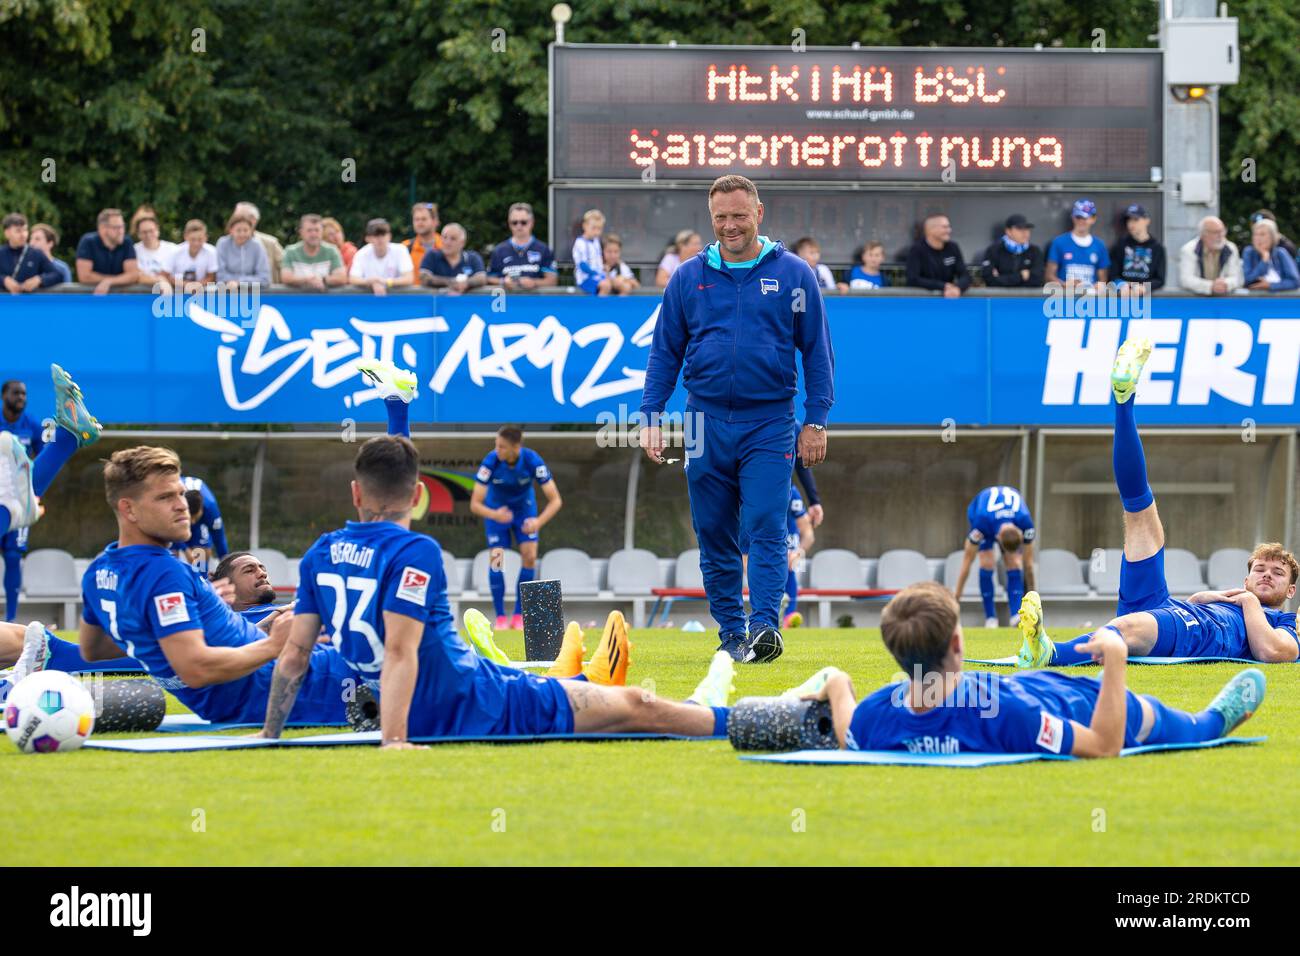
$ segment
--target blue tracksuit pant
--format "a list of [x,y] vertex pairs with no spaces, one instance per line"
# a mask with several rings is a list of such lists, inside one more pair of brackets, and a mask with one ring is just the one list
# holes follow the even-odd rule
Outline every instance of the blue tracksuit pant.
[[780,603],[787,577],[786,521],[795,448],[794,414],[764,420],[736,422],[691,410],[687,413],[701,415],[704,433],[697,449],[689,449],[686,466],[693,524],[699,542],[702,577],[711,611],[723,637],[744,635],[746,628],[742,591],[742,561],[738,541],[743,527],[750,541],[748,576],[752,612],[751,629],[779,625]]

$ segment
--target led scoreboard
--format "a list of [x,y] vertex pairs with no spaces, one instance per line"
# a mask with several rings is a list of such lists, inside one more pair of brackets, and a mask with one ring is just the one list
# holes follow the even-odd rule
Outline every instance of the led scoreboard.
[[1162,76],[1159,50],[1092,51],[980,49],[843,49],[791,52],[788,48],[553,46],[552,179],[638,179],[650,167],[658,180],[703,180],[734,171],[756,180],[934,183],[947,167],[958,181],[1006,182],[1149,183],[1162,162]]

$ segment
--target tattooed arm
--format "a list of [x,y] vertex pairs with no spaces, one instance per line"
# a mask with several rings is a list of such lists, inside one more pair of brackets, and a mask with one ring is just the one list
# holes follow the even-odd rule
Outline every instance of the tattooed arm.
[[275,666],[268,698],[267,713],[264,727],[258,736],[269,738],[279,738],[295,702],[309,665],[310,656],[315,645],[321,624],[319,615],[308,613],[294,616],[292,620],[292,629]]

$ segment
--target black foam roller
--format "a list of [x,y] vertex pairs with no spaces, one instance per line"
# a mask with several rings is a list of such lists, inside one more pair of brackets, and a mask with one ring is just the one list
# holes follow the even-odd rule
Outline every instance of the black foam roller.
[[162,688],[150,679],[106,679],[98,677],[85,684],[95,703],[96,717],[94,727],[95,732],[114,731],[129,731],[140,732],[157,730],[166,714],[166,696]]
[[353,699],[345,703],[346,716],[349,724],[354,731],[380,731],[380,712],[377,698],[368,685],[364,684],[358,684]]
[[739,700],[731,710],[728,720],[728,738],[736,750],[789,751],[812,749],[838,749],[830,708],[827,702],[801,700],[796,698],[750,697]]
[[563,641],[565,626],[561,583],[557,580],[523,582],[519,586],[520,607],[523,623],[526,659],[530,661],[553,661],[558,657]]

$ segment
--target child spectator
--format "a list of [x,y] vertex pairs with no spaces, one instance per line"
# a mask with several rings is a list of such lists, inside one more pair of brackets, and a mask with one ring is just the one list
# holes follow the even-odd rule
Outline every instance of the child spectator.
[[855,251],[854,258],[856,263],[849,272],[848,288],[857,290],[889,287],[889,280],[881,271],[885,253],[883,243],[877,240],[871,240]]
[[1141,286],[1148,284],[1152,291],[1162,288],[1166,281],[1166,252],[1164,246],[1149,233],[1151,219],[1146,209],[1139,204],[1132,204],[1125,209],[1127,236],[1114,244],[1108,255],[1117,269],[1115,284],[1124,289],[1128,283],[1135,283]]
[[610,294],[621,295],[627,294],[641,286],[632,270],[622,260],[622,241],[619,235],[611,233],[604,237],[603,260],[604,269],[610,286]]
[[819,287],[823,289],[844,291],[848,287],[845,283],[838,287],[830,268],[820,262],[820,246],[813,237],[802,237],[795,242],[793,251],[808,264],[815,274]]
[[60,281],[59,275],[46,254],[29,243],[29,231],[26,218],[20,213],[10,213],[3,218],[3,230],[5,241],[0,247],[0,274],[3,278],[3,286],[9,292],[15,294],[35,291],[39,288],[55,285]]
[[186,223],[183,234],[185,240],[174,252],[169,269],[174,281],[188,293],[200,291],[205,284],[216,280],[218,269],[218,261],[215,247],[209,243],[206,227],[202,220],[192,219]]
[[574,240],[573,255],[575,274],[575,284],[588,294],[605,295],[610,294],[611,288],[605,272],[600,238],[603,232],[606,217],[599,210],[593,209],[584,213],[582,221],[582,234]]
[[71,269],[65,261],[56,257],[54,251],[58,243],[58,233],[51,225],[44,223],[37,223],[31,227],[29,241],[31,246],[45,253],[50,260],[53,267],[59,274],[61,283],[70,283],[72,279]]

